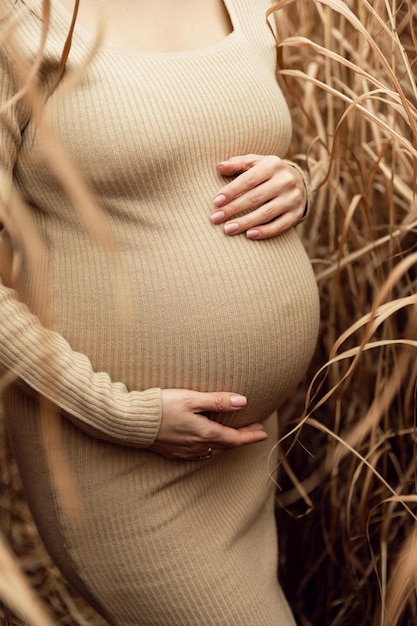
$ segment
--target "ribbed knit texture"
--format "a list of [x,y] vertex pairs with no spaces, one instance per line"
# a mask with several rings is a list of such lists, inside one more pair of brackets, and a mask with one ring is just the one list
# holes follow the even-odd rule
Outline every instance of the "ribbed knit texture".
[[[113,625],[214,625],[279,626],[293,623],[276,578],[277,554],[272,482],[268,477],[267,457],[276,439],[276,416],[267,418],[284,401],[303,374],[314,350],[318,324],[317,290],[310,262],[294,229],[271,241],[251,242],[243,235],[229,237],[209,220],[213,197],[224,182],[215,165],[231,156],[249,153],[286,155],[291,135],[289,112],[275,78],[275,43],[265,23],[266,0],[227,0],[233,32],[217,44],[202,50],[171,53],[150,53],[102,47],[82,78],[68,93],[59,87],[48,101],[47,114],[65,148],[97,196],[117,247],[116,256],[105,251],[83,224],[47,163],[34,123],[19,103],[0,119],[0,192],[13,216],[8,193],[11,178],[29,206],[35,229],[48,254],[42,274],[26,263],[31,245],[12,232],[11,245],[23,255],[18,302],[15,291],[0,286],[0,371],[13,370],[20,380],[4,394],[9,428],[28,498],[44,541],[66,576]],[[270,440],[202,462],[169,461],[144,449],[157,436],[161,415],[160,388],[234,391],[248,396],[247,409],[211,417],[234,427],[263,420]],[[41,74],[45,86],[51,82],[69,25],[68,13],[56,2]],[[30,61],[39,43],[39,2],[33,1],[19,28],[19,50]],[[91,38],[77,27],[67,71],[75,72],[91,49]],[[15,91],[13,63],[1,54],[1,102]],[[42,282],[47,312],[47,329],[30,311],[36,308],[36,289]],[[34,390],[53,402],[40,413]],[[12,0],[1,0],[0,7],[15,11]]]

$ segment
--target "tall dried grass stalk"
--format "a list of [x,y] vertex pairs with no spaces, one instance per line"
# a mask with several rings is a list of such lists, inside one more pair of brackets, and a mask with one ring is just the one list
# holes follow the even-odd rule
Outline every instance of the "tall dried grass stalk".
[[[294,121],[293,158],[309,169],[316,192],[315,208],[301,229],[316,272],[322,303],[322,327],[316,354],[302,387],[281,413],[291,421],[280,442],[282,457],[277,514],[280,530],[282,581],[300,626],[405,626],[417,623],[416,483],[417,277],[417,211],[416,196],[417,166],[416,11],[413,1],[379,0],[281,0],[277,6],[280,77],[288,93]],[[0,446],[0,524],[32,584],[60,623],[82,626],[102,623],[66,586],[42,550],[20,492],[16,471],[6,446]],[[53,155],[50,165],[60,170],[64,184],[79,178],[49,130],[34,88],[35,67],[24,68],[23,95],[35,108]],[[81,184],[67,184],[76,205],[90,206],[91,223],[106,246],[110,242],[103,219],[97,219],[96,206]],[[36,626],[38,603],[26,590],[20,599],[6,594],[0,583],[0,597],[18,614],[23,609],[29,623]],[[0,606],[0,619],[6,624],[23,624],[19,619]],[[20,576],[13,586],[14,593],[23,583]],[[12,36],[3,29],[0,36]]]
[[[384,626],[417,623],[416,589],[417,559],[415,529],[417,504],[415,446],[417,359],[417,204],[416,199],[417,163],[417,116],[415,8],[412,2],[349,0],[282,0],[277,6],[279,28],[278,45],[282,81],[292,94],[295,125],[295,155],[307,152],[305,160],[317,188],[314,212],[303,228],[306,243],[314,262],[321,295],[323,322],[317,353],[305,383],[309,385],[306,400],[300,391],[296,418],[281,441],[283,459],[279,503],[287,512],[277,510],[281,528],[282,580],[301,624]],[[294,418],[294,404],[284,411]],[[288,508],[295,518],[289,524]]]
[[20,570],[13,555],[0,536],[0,595],[8,605],[24,618],[25,616],[25,611],[29,610],[30,622],[34,626],[53,626],[53,622],[40,604],[38,599],[28,586],[26,580]]

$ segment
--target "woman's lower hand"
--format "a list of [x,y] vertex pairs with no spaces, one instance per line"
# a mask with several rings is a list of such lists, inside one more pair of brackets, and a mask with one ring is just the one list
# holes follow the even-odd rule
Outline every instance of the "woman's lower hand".
[[[245,232],[249,239],[264,239],[276,236],[300,222],[303,217],[307,201],[307,194],[303,178],[299,171],[275,155],[266,156],[250,154],[241,156],[235,156],[219,164],[218,171],[225,176],[236,176],[233,180],[220,189],[213,201],[214,208],[209,218],[215,224],[222,224],[226,234],[233,235]],[[244,210],[250,212],[240,215]]]
[[240,428],[233,428],[222,425],[207,418],[203,412],[224,412],[237,411],[245,406],[247,402],[245,397],[238,394],[223,392],[202,393],[190,390],[176,389],[163,389],[162,394],[162,404],[163,414],[159,433],[154,443],[149,449],[168,458],[197,461],[211,458],[237,447],[259,442],[268,438],[261,424],[253,424]]

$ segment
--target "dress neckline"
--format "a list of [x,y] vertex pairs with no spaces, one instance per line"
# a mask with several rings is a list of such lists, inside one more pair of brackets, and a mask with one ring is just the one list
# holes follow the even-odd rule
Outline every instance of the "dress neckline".
[[[150,57],[172,59],[184,57],[190,57],[207,56],[216,53],[229,45],[236,39],[240,38],[242,32],[240,26],[239,21],[233,6],[232,0],[222,0],[229,17],[232,29],[227,35],[210,45],[200,48],[169,51],[151,51],[109,44],[100,44],[98,47],[98,52],[103,53],[111,53],[115,55],[122,55],[144,57]],[[76,23],[75,27],[74,34],[83,40],[90,47],[95,45],[96,41],[96,35],[89,32],[81,23]],[[65,27],[69,28],[71,22],[72,16],[66,7],[58,0],[53,0],[52,7],[65,23]]]

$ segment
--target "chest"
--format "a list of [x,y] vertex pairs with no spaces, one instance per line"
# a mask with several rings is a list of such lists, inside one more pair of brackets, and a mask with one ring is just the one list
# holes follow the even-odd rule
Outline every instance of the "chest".
[[[182,189],[190,182],[201,178],[207,170],[214,171],[217,163],[234,155],[250,153],[284,155],[288,147],[291,131],[290,117],[283,95],[276,80],[276,53],[274,40],[266,27],[262,11],[248,24],[250,13],[242,10],[236,18],[234,31],[211,45],[194,50],[165,53],[103,48],[95,55],[80,80],[70,89],[57,90],[48,101],[47,114],[68,155],[76,162],[93,188],[104,195],[110,188],[116,199],[129,192],[146,196],[147,190],[158,180],[163,194],[172,185]],[[30,123],[25,131],[17,172],[23,182],[26,176],[25,163],[31,162],[30,179],[39,178],[40,187],[55,190],[53,181],[44,179],[53,175],[42,164],[42,148],[37,141],[36,130]],[[78,71],[88,49],[84,36],[77,33],[67,68],[68,75]]]
[[[126,49],[158,52],[191,50],[211,45],[227,36],[235,28],[224,0],[142,0],[136,3],[129,0],[89,0],[85,2],[80,2],[77,15],[77,22],[85,32],[92,34],[96,32],[98,23],[103,28],[105,45]],[[59,0],[69,13],[73,12],[74,0]]]
[[[276,81],[273,60],[267,63],[254,53],[246,52],[246,59],[243,51],[238,64],[236,56],[219,53],[216,61],[211,57],[164,59],[130,57],[114,66],[112,61],[101,59],[93,65],[82,83],[62,99],[58,94],[50,99],[48,113],[68,155],[80,167],[92,186],[102,193],[108,183],[115,193],[123,194],[133,186],[143,193],[151,179],[165,181],[167,185],[182,185],[208,168],[214,169],[218,162],[233,155],[250,153],[283,155],[287,151],[291,128],[289,114],[282,94]],[[41,151],[29,125],[22,149],[22,157]],[[31,159],[30,178],[49,175],[40,158]],[[43,181],[42,187],[53,187],[50,181]]]

